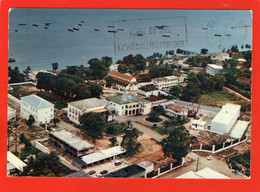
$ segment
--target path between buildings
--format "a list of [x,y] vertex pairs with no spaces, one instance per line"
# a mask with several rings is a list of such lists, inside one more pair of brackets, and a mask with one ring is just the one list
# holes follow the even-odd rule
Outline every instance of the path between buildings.
[[162,141],[162,140],[164,137],[158,133],[138,123],[134,122],[138,116],[136,116],[130,117],[132,116],[127,117],[123,116],[125,117],[116,116],[116,118],[115,119],[120,122],[127,122],[127,120],[131,120],[133,122],[131,122],[133,126],[134,127],[138,129],[140,131],[148,135],[155,140],[159,142]]

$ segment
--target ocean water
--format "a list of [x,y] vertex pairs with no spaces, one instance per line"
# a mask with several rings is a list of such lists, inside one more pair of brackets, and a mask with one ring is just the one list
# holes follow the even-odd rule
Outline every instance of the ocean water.
[[[211,52],[218,52],[229,48],[235,44],[239,46],[247,44],[252,45],[252,16],[251,11],[247,10],[154,10],[132,9],[50,9],[28,8],[12,8],[9,13],[9,57],[16,59],[15,63],[8,63],[12,67],[17,66],[21,70],[29,66],[34,70],[43,69],[48,70],[52,70],[52,63],[59,62],[59,69],[63,69],[67,66],[78,65],[86,65],[91,58],[100,58],[104,56],[112,57],[114,62],[129,54],[141,54],[145,57],[151,55],[155,52],[163,53],[167,50],[175,50],[179,48],[199,53],[201,48],[206,48]],[[50,23],[47,27],[46,23]],[[71,29],[74,31],[67,31]]]

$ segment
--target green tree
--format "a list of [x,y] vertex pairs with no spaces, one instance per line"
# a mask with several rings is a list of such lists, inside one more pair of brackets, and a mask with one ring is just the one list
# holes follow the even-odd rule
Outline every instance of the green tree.
[[207,54],[208,53],[208,49],[202,48],[201,50],[201,54]]
[[91,92],[89,86],[84,83],[80,84],[78,84],[77,87],[77,99],[80,99],[78,100],[83,99],[90,98],[91,96]]
[[114,147],[115,145],[117,142],[117,141],[116,137],[111,137],[109,140]]
[[29,118],[26,123],[28,127],[32,128],[32,127],[35,122],[35,120],[33,116],[31,115],[30,114]]
[[118,72],[123,73],[127,73],[128,71],[128,66],[125,64],[120,64],[118,67]]
[[168,137],[163,139],[161,145],[162,145],[162,149],[164,153],[164,156],[167,157],[181,161],[182,157],[185,157],[188,153],[190,150],[190,144],[198,143],[197,142],[197,138],[193,136],[190,135],[188,130],[185,127],[181,126],[176,128],[171,132],[170,132]]
[[173,97],[174,98],[179,98],[180,95],[182,90],[181,89],[179,86],[174,86],[170,89],[170,93]]
[[54,127],[56,127],[56,124],[60,122],[60,119],[56,118],[53,118]]
[[18,66],[17,68],[16,66],[13,70],[9,65],[8,70],[9,83],[13,83],[24,82],[25,79],[23,78],[25,77],[24,74],[20,73]]
[[101,62],[108,68],[111,66],[112,62],[112,58],[107,56],[103,57],[102,56]]
[[105,123],[105,119],[102,114],[98,113],[95,113],[91,112],[89,113],[85,113],[81,116],[80,116],[79,120],[81,124],[83,130],[86,131],[93,139],[95,144],[96,139],[97,139],[101,136],[104,129]]
[[91,93],[91,97],[101,98],[100,97],[100,96],[103,92],[103,91],[102,87],[98,84],[94,82],[88,82],[86,85],[88,86]]
[[107,74],[109,70],[108,67],[104,66],[106,65],[102,63],[99,59],[95,58],[93,59],[91,59],[88,61],[90,74],[91,74],[91,79],[103,79]]
[[113,85],[114,81],[112,77],[111,76],[107,76],[105,79],[106,87],[111,87]]
[[31,71],[31,69],[29,65],[23,72],[26,76],[28,79],[28,75]]
[[57,71],[58,69],[58,65],[60,65],[56,62],[54,63],[52,63],[52,65],[53,71]]
[[171,124],[169,120],[168,122],[167,120],[163,122],[163,124],[164,128],[168,131],[169,128]]
[[127,151],[126,154],[130,156],[135,154],[139,152],[141,145],[142,144],[137,141],[138,137],[138,132],[136,128],[132,128],[134,129],[127,129],[125,132],[125,136],[124,134],[123,139],[121,143],[121,147],[122,145],[126,150]]

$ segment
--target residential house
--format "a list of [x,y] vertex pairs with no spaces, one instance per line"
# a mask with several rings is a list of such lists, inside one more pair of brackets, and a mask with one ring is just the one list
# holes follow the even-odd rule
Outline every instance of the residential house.
[[107,99],[110,103],[115,109],[116,115],[121,116],[125,116],[123,115],[129,116],[133,115],[142,114],[144,115],[150,113],[151,109],[151,102],[145,100],[139,97],[132,94],[122,94],[115,96],[107,98]]
[[166,114],[173,117],[177,117],[180,116],[182,118],[186,118],[188,115],[188,109],[175,105],[171,104],[167,105],[165,107]]
[[222,66],[214,64],[207,64],[206,70],[206,74],[207,73],[213,76],[214,76],[219,73],[220,73],[220,71],[224,68]]
[[163,77],[155,78],[152,79],[152,83],[154,83],[156,87],[160,90],[166,91],[167,92],[174,86],[178,85],[179,81],[179,78],[174,75],[170,75],[172,76],[167,76]]
[[158,96],[159,92],[157,87],[156,89],[156,86],[153,84],[149,84],[145,85],[141,87],[138,89],[138,93],[145,96],[146,97],[148,97],[152,95],[154,96]]
[[136,78],[129,75],[124,74],[116,71],[110,71],[107,76],[107,77],[111,77],[113,81],[112,86],[117,87],[115,88],[120,89],[126,91],[135,91],[137,90],[137,86],[138,82],[137,83]]
[[79,119],[79,118],[82,114],[91,112],[95,112],[103,114],[107,121],[112,121],[114,118],[114,109],[110,104],[110,103],[104,100],[101,100],[97,98],[88,98],[90,99],[85,99],[68,103],[67,112],[67,116],[69,120],[76,124],[80,124]]
[[21,101],[20,108],[21,116],[26,119],[29,119],[30,114],[31,115],[33,116],[35,120],[35,124],[38,125],[48,123],[54,118],[54,104],[51,103],[47,101],[36,95],[31,95],[27,96],[21,97]]

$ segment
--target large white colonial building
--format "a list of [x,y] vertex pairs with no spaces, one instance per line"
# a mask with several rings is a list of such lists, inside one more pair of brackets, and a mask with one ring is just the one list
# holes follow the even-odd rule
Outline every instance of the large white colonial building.
[[67,114],[68,119],[76,124],[80,124],[79,119],[79,118],[82,114],[91,112],[95,112],[103,114],[107,121],[112,121],[113,119],[114,112],[114,108],[111,106],[109,102],[95,98],[88,98],[90,99],[85,99],[73,102],[68,103]]
[[121,94],[116,96],[107,98],[107,99],[115,109],[116,115],[120,116],[124,116],[124,115],[128,116],[140,114],[146,114],[150,113],[151,109],[151,102],[145,100],[134,95],[130,94]]
[[169,91],[172,87],[178,85],[179,81],[179,77],[178,77],[174,75],[170,76],[168,76],[156,78],[153,78],[152,81],[158,89],[165,91]]
[[117,89],[133,91],[137,90],[137,86],[138,82],[137,83],[136,78],[129,75],[124,74],[116,71],[110,71],[107,76],[107,77],[111,77],[113,81],[112,86],[116,87]]
[[35,124],[38,125],[48,123],[54,118],[54,104],[51,103],[47,101],[36,95],[31,95],[27,96],[21,97],[21,102],[20,106],[21,116],[26,119],[29,119],[30,114],[31,115],[33,116],[35,120]]

